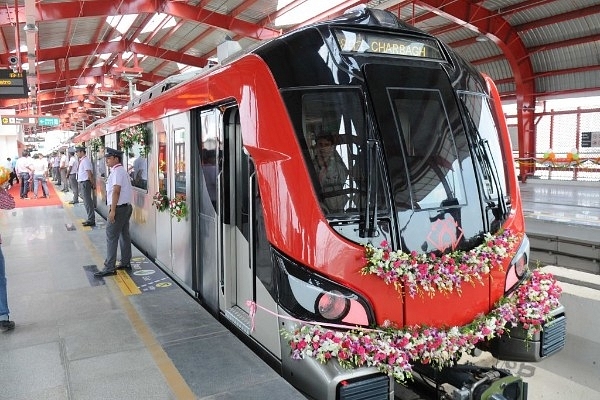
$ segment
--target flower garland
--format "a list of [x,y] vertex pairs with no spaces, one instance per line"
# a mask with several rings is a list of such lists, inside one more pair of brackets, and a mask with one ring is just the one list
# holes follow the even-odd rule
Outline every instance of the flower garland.
[[441,368],[452,364],[464,353],[472,351],[478,342],[491,339],[520,324],[527,334],[528,339],[541,330],[544,323],[551,319],[550,312],[559,306],[559,298],[562,290],[552,275],[535,269],[529,279],[516,291],[498,301],[492,311],[488,314],[477,318],[468,325],[448,329],[414,326],[399,330],[388,328],[374,330],[356,329],[343,332],[323,328],[317,325],[304,325],[293,332],[282,330],[282,334],[289,342],[292,358],[297,359],[312,357],[323,363],[335,357],[343,368],[356,368],[364,366],[372,366],[382,372],[392,376],[400,383],[412,378],[412,363],[417,362],[428,364]]
[[119,136],[119,146],[126,151],[132,148],[134,144],[139,144],[142,148],[142,152],[147,152],[148,136],[148,128],[144,125],[138,125],[131,128],[126,129],[121,132]]
[[101,146],[102,148],[103,144],[103,143],[101,138],[93,138],[90,142],[90,147],[93,152],[98,152]]
[[168,209],[170,204],[169,198],[167,196],[163,191],[159,191],[154,194],[152,204],[160,212],[162,212]]
[[169,208],[171,217],[176,218],[178,222],[185,218],[188,214],[188,210],[185,197],[181,195],[178,195],[169,201]]
[[386,241],[381,243],[382,248],[376,248],[370,244],[365,245],[366,264],[360,271],[362,275],[373,274],[383,279],[386,284],[393,284],[399,292],[404,286],[412,298],[423,291],[433,298],[436,292],[449,293],[455,290],[459,293],[464,282],[473,284],[477,281],[483,284],[483,277],[489,274],[493,267],[502,268],[502,260],[513,255],[520,241],[520,237],[511,233],[510,230],[504,230],[501,234],[494,236],[486,233],[483,243],[469,251],[457,251],[437,257],[434,253],[424,254],[419,254],[415,251],[407,253],[400,250],[392,251]]

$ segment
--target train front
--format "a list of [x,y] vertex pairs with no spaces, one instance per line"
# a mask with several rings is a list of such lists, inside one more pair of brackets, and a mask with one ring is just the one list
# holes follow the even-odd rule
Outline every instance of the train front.
[[[345,373],[369,367],[405,383],[418,376],[435,386],[444,383],[456,388],[446,398],[488,398],[493,392],[507,399],[524,399],[526,384],[506,371],[456,366],[459,357],[481,347],[506,360],[537,361],[563,348],[566,324],[563,309],[558,300],[560,290],[552,276],[528,268],[529,244],[525,231],[518,186],[511,160],[511,145],[495,87],[436,39],[398,21],[394,15],[370,9],[282,38],[286,45],[275,44],[262,50],[261,57],[278,65],[274,73],[297,136],[318,207],[299,213],[298,247],[275,237],[274,261],[278,286],[278,302],[286,313],[307,323],[298,323],[284,334],[293,357],[284,363],[297,381],[310,380],[310,375],[336,381],[337,398],[345,398],[344,390],[366,390],[368,380],[355,382]],[[302,73],[292,65],[300,59],[311,71]],[[290,58],[289,49],[296,49],[288,70],[284,60]],[[310,366],[295,368],[293,362],[315,363]],[[298,192],[307,188],[290,188],[291,199]]]

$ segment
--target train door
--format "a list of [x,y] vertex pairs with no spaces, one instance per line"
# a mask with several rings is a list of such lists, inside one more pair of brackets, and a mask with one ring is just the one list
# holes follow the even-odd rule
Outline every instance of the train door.
[[200,154],[198,158],[199,166],[196,170],[202,172],[194,175],[195,183],[195,193],[194,197],[197,201],[198,213],[195,234],[196,251],[195,255],[196,267],[194,282],[194,288],[203,304],[217,316],[219,308],[219,301],[218,297],[219,287],[217,270],[221,258],[219,255],[221,246],[219,245],[222,196],[219,189],[223,174],[222,167],[223,142],[221,113],[219,109],[209,109],[198,113],[194,112],[194,119],[199,138],[197,142]]
[[242,143],[239,113],[237,108],[229,108],[223,115],[223,147],[222,170],[218,182],[221,201],[219,213],[219,241],[220,245],[219,254],[219,304],[221,312],[245,333],[250,334],[250,323],[246,305],[247,300],[255,301],[254,290],[254,275],[252,257],[250,250],[251,234],[251,228],[249,211],[250,205],[250,197],[253,174],[253,167],[250,159],[243,149]]
[[[162,136],[164,143],[159,144],[164,157],[165,165],[160,167],[159,177],[163,189],[169,198],[182,197],[189,206],[190,181],[186,178],[190,175],[190,122],[188,113],[181,113],[169,117],[162,121],[166,132]],[[177,278],[182,282],[185,287],[191,290],[192,286],[192,260],[191,219],[189,215],[179,220],[170,216],[168,212],[157,214],[157,260]],[[159,131],[159,142],[162,135]]]
[[[274,315],[277,311],[277,306],[265,285],[257,276],[257,258],[261,268],[270,263],[265,261],[266,238],[264,232],[254,164],[251,158],[243,146],[239,113],[237,108],[232,107],[223,112],[222,129],[223,148],[221,172],[217,181],[220,201],[217,234],[219,238],[218,253],[219,304],[220,312],[243,332],[252,337],[275,356],[280,358],[280,342],[278,320]],[[256,314],[254,323],[251,322],[247,301],[252,301],[264,308],[271,310],[274,314],[262,312]]]

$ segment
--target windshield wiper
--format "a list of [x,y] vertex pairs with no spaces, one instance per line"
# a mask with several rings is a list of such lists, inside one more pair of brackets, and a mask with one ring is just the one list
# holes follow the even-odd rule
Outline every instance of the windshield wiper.
[[367,146],[366,163],[367,169],[366,177],[367,181],[366,184],[367,190],[366,197],[365,212],[363,216],[363,221],[360,225],[359,237],[374,237],[376,230],[378,194],[379,190],[379,160],[380,148],[379,141],[372,139],[367,139]]

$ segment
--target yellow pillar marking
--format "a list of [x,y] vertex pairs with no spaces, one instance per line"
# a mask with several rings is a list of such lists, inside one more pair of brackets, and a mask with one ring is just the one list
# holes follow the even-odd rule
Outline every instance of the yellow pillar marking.
[[[127,295],[117,295],[123,291],[117,291],[115,285],[115,281],[105,277],[106,285],[115,296],[121,305],[137,333],[148,350],[156,364],[176,398],[184,400],[197,398],[186,382],[160,344],[155,338],[150,329],[143,320],[129,301]],[[103,261],[102,257],[87,235],[81,235],[81,236],[93,259],[97,265],[103,265]],[[71,209],[64,209],[72,219],[76,219]]]
[[142,294],[139,288],[131,278],[126,272],[122,270],[118,270],[115,279],[116,284],[117,284],[121,291],[125,296],[135,295]]

